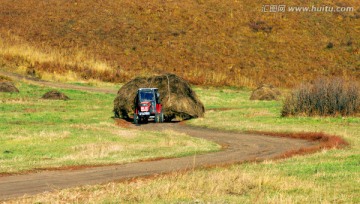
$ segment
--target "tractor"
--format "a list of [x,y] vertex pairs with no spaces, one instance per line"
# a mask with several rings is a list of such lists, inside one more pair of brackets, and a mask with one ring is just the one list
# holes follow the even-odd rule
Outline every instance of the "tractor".
[[141,122],[148,122],[148,119],[154,119],[155,123],[161,123],[164,121],[164,117],[162,105],[160,99],[160,95],[157,88],[139,88],[136,95],[134,102],[135,109],[134,110],[134,124],[138,124]]

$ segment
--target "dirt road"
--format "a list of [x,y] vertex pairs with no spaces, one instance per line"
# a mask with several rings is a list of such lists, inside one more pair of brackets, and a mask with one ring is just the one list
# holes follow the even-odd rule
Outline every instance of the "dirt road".
[[[95,167],[73,170],[44,171],[22,175],[16,175],[0,177],[0,200],[4,200],[26,195],[30,195],[53,190],[67,188],[76,186],[97,184],[139,177],[148,176],[204,167],[230,164],[239,162],[270,159],[281,155],[287,152],[309,147],[315,146],[319,143],[303,140],[238,133],[207,129],[187,126],[181,123],[171,123],[157,124],[149,123],[149,124],[138,126],[131,125],[131,128],[136,128],[144,130],[160,130],[169,129],[187,134],[194,137],[202,138],[213,141],[220,144],[224,147],[222,151],[207,154],[178,158],[167,159],[118,165],[99,167]],[[94,91],[108,93],[114,93],[117,91],[111,90],[101,89],[54,83],[53,82],[35,81],[30,79],[32,83],[59,88],[67,88],[88,91]],[[23,77],[16,75],[0,71],[0,75],[8,76],[18,80]]]

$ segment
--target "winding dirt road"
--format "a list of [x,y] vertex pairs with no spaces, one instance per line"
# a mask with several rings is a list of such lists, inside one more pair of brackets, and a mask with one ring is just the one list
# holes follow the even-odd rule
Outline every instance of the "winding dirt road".
[[[221,144],[224,148],[218,152],[179,158],[164,159],[153,161],[140,162],[120,165],[97,167],[92,167],[74,170],[58,170],[7,176],[0,177],[0,201],[26,195],[31,195],[39,193],[77,186],[86,185],[98,184],[140,177],[149,176],[204,167],[224,165],[256,160],[259,161],[278,157],[287,152],[317,146],[318,142],[296,139],[276,137],[272,137],[261,135],[230,132],[187,126],[181,123],[170,123],[158,124],[150,123],[148,124],[139,126],[131,125],[131,128],[135,128],[143,130],[162,130],[169,129],[187,134],[194,137],[203,138]],[[32,80],[31,78],[25,78],[35,84],[58,88],[73,89],[87,91],[93,91],[107,93],[116,93],[116,90],[85,87],[58,83]],[[16,74],[8,73],[0,70],[0,75],[4,75],[12,78],[16,80],[20,80],[24,78]]]

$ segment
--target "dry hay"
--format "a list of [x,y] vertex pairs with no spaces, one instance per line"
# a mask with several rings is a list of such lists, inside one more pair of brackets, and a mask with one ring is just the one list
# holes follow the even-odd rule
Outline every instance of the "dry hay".
[[19,92],[19,91],[12,82],[3,80],[1,80],[0,83],[0,92],[16,93]]
[[70,98],[64,94],[56,90],[51,90],[53,91],[50,91],[46,93],[42,96],[42,99],[57,100],[69,100]]
[[274,100],[279,100],[281,96],[281,92],[277,89],[272,86],[273,85],[261,84],[257,89],[253,91],[251,96],[250,99],[251,100],[269,100],[267,101]]
[[160,95],[161,102],[163,106],[163,111],[165,120],[168,121],[176,117],[183,119],[188,119],[200,117],[203,117],[205,111],[204,106],[190,86],[185,80],[173,74],[163,74],[165,75],[154,76],[146,78],[147,77],[139,77],[134,79],[123,86],[118,92],[118,94],[114,101],[114,110],[115,116],[126,119],[133,115],[134,108],[134,101],[138,88],[158,88]]

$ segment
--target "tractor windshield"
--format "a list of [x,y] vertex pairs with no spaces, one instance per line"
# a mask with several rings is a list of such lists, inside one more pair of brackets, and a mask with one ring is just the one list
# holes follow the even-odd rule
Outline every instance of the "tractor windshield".
[[151,92],[147,91],[145,92],[140,92],[140,100],[141,102],[150,101],[154,101],[155,99],[154,92]]

